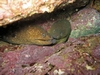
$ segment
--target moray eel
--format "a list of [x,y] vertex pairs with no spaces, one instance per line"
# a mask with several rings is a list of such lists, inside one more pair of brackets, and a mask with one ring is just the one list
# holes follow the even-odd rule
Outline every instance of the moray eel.
[[43,45],[49,45],[54,43],[56,41],[54,40],[53,40],[51,36],[42,28],[40,26],[34,25],[28,25],[30,26],[22,27],[21,29],[14,32],[10,31],[10,33],[8,35],[4,36],[3,35],[3,40],[6,42],[13,44],[30,44]]
[[67,41],[70,35],[71,31],[71,26],[69,21],[65,19],[60,19],[56,21],[51,27],[48,32],[53,38],[57,40],[57,43],[59,43]]

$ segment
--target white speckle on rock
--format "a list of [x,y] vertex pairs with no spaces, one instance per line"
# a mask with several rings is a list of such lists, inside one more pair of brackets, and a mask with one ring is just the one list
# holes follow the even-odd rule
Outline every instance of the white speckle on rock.
[[35,64],[35,68],[40,72],[42,72],[42,70],[43,66],[40,64]]
[[32,6],[32,0],[30,0],[30,2],[23,4],[22,7],[24,9],[26,9]]
[[25,55],[26,58],[27,56],[27,58],[31,56],[29,55]]
[[54,75],[63,75],[64,74],[64,70],[63,72],[60,68],[59,70],[54,70]]
[[89,70],[94,70],[96,69],[91,66],[87,65],[86,64],[86,69]]
[[40,9],[40,11],[45,12],[49,12],[49,7],[42,6]]
[[68,0],[68,3],[72,3],[76,1],[77,0]]

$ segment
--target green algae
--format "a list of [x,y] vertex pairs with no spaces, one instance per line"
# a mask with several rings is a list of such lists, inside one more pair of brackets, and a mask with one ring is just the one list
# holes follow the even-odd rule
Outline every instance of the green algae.
[[72,30],[70,37],[75,38],[81,37],[82,36],[86,36],[90,34],[95,34],[100,32],[100,26],[91,25],[93,26],[89,28],[87,28],[83,25],[82,27],[82,24],[80,28],[80,25],[76,30]]

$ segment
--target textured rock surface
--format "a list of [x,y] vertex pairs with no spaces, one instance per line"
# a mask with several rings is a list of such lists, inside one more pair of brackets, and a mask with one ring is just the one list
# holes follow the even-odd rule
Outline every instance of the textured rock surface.
[[[2,49],[2,52],[0,52],[0,75],[19,75],[19,74],[23,75],[27,74],[28,75],[34,74],[35,75],[46,75],[44,74],[53,75],[59,74],[62,75],[70,74],[79,75],[99,75],[100,73],[100,67],[99,54],[98,55],[100,44],[100,34],[95,34],[97,35],[92,35],[84,37],[83,37],[76,39],[70,39],[69,42],[68,42],[64,44],[59,44],[52,46],[38,46],[34,45],[18,46],[13,46],[11,45],[7,47],[7,46]],[[14,52],[13,50],[14,48]]]
[[59,9],[63,7],[68,6],[68,10],[69,8],[70,5],[72,8],[82,7],[80,6],[84,6],[90,1],[88,0],[83,0],[85,1],[81,0],[58,0],[60,1],[52,0],[23,0],[25,1],[21,0],[16,0],[18,1],[14,0],[2,0],[4,1],[0,1],[0,26],[10,23],[11,23],[18,20],[28,17],[33,16],[36,14],[48,12],[48,13],[53,11],[57,6],[57,9]]
[[76,13],[72,15],[71,16],[71,20],[72,30],[71,37],[77,38],[75,37],[85,36],[91,34],[95,34],[100,32],[100,13],[96,10],[89,7],[87,7],[83,9]]

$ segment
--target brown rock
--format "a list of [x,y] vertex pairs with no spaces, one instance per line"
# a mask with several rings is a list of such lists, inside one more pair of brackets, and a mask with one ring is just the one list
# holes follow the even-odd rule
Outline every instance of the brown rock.
[[36,17],[37,15],[35,16],[35,14],[45,13],[46,12],[50,13],[51,12],[55,10],[53,9],[59,9],[66,6],[68,7],[70,6],[71,8],[75,8],[79,7],[84,6],[90,1],[88,0],[58,0],[60,1],[52,0],[24,0],[26,1],[20,0],[15,1],[17,0],[2,0],[4,1],[0,1],[0,26],[2,26],[6,24],[14,22],[14,21],[18,21],[18,20],[32,16],[33,16]]

